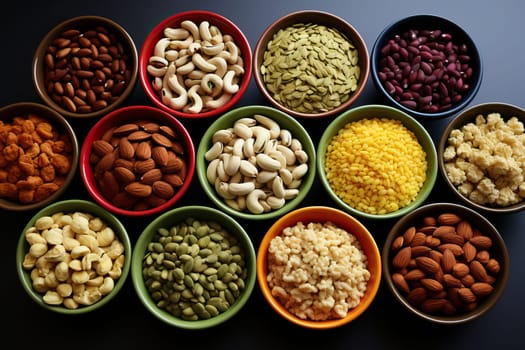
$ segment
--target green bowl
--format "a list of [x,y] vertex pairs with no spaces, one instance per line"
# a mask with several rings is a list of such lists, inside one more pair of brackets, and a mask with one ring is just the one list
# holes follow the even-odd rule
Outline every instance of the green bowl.
[[[308,193],[314,182],[316,170],[315,164],[316,158],[314,145],[310,136],[303,126],[295,119],[289,115],[275,108],[265,106],[253,105],[251,106],[245,106],[234,109],[226,113],[221,116],[211,124],[204,134],[198,146],[196,158],[196,168],[199,181],[204,191],[211,201],[221,210],[233,216],[244,219],[251,220],[262,220],[275,218],[283,215],[298,206]],[[272,119],[278,123],[282,129],[287,129],[291,132],[292,136],[300,141],[304,150],[308,156],[308,171],[303,177],[297,196],[292,199],[287,200],[283,206],[278,209],[263,212],[259,214],[253,213],[246,210],[242,211],[229,206],[217,192],[214,185],[210,184],[207,177],[207,167],[209,163],[206,159],[205,155],[212,145],[212,138],[215,132],[219,130],[231,128],[237,120],[246,117],[251,117],[256,114],[260,114]]]
[[[72,315],[88,313],[97,310],[101,308],[115,298],[124,285],[129,274],[131,265],[132,247],[129,237],[125,228],[118,218],[93,202],[77,199],[58,201],[43,208],[34,215],[25,226],[19,239],[16,252],[16,265],[17,273],[23,288],[32,300],[40,306],[48,310],[58,313]],[[76,212],[87,213],[99,218],[112,228],[116,236],[124,246],[125,261],[121,269],[121,276],[116,280],[112,291],[93,304],[72,309],[67,308],[61,305],[51,305],[44,302],[43,295],[35,290],[32,283],[30,270],[24,269],[23,265],[24,257],[29,248],[29,244],[26,240],[25,235],[26,231],[33,226],[38,219],[44,216],[51,216],[58,213],[73,213]]]
[[[426,130],[417,120],[406,113],[395,108],[383,105],[363,105],[349,110],[336,117],[328,126],[322,135],[317,148],[317,171],[320,180],[326,191],[333,200],[338,205],[344,210],[359,217],[369,219],[389,219],[398,217],[406,214],[423,204],[431,192],[436,180],[438,169],[437,153],[432,138]],[[414,133],[427,156],[427,165],[426,180],[415,199],[407,205],[394,211],[383,214],[375,214],[362,211],[351,206],[337,195],[328,181],[325,169],[325,161],[327,148],[332,138],[348,123],[360,120],[374,117],[381,118],[388,118],[401,121],[406,128]]]
[[[143,231],[136,242],[132,259],[131,274],[134,288],[141,302],[148,311],[158,319],[167,324],[176,327],[186,329],[203,329],[213,327],[223,323],[235,316],[244,306],[249,299],[255,286],[256,276],[256,254],[251,239],[241,225],[228,215],[216,209],[202,206],[186,206],[173,209],[155,218]],[[222,226],[228,233],[237,238],[243,252],[247,271],[244,288],[240,293],[233,304],[225,311],[207,319],[189,320],[178,317],[164,309],[160,308],[151,296],[146,286],[143,274],[143,260],[147,252],[148,246],[160,228],[169,229],[189,218],[206,222],[214,221]]]

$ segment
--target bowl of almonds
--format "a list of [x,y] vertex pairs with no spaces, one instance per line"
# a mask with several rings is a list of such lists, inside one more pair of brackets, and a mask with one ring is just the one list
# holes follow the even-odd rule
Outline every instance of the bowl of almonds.
[[195,151],[191,137],[184,126],[172,115],[155,107],[135,105],[117,109],[100,119],[89,131],[81,148],[79,164],[82,180],[88,192],[97,203],[113,213],[128,216],[140,216],[157,214],[171,207],[187,192],[195,171]]
[[486,218],[475,211],[462,205],[450,203],[433,203],[418,208],[400,219],[390,230],[382,250],[382,261],[386,283],[394,298],[412,313],[423,319],[440,324],[456,324],[468,322],[481,316],[494,307],[504,292],[509,274],[509,256],[505,242],[499,232]]
[[43,104],[31,102],[17,102],[0,108],[0,209],[14,211],[28,211],[43,207],[58,200],[65,192],[75,177],[79,158],[79,146],[75,132],[67,120],[53,109]]
[[132,38],[126,30],[118,23],[108,18],[100,16],[85,15],[67,19],[53,27],[41,40],[34,54],[32,76],[34,85],[39,96],[45,103],[63,115],[70,118],[97,118],[120,106],[134,90],[138,74],[138,51]]

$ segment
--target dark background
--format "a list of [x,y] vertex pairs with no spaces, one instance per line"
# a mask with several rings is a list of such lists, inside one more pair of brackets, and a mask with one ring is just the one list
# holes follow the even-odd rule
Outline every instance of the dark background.
[[[509,249],[511,265],[507,288],[500,301],[480,319],[452,327],[436,325],[416,318],[395,301],[383,282],[376,298],[369,309],[352,323],[334,330],[318,331],[300,328],[281,319],[263,299],[257,285],[249,302],[238,315],[224,324],[209,330],[191,331],[167,326],[149,314],[136,296],[130,278],[115,300],[97,312],[77,317],[54,314],[35,305],[20,286],[15,269],[15,251],[17,241],[26,221],[36,212],[16,213],[0,211],[0,230],[4,243],[0,263],[3,269],[1,286],[2,324],[1,333],[3,343],[49,348],[132,348],[153,347],[177,349],[191,347],[212,349],[313,348],[339,349],[370,347],[374,349],[413,348],[487,349],[500,346],[504,349],[523,349],[525,344],[524,299],[525,293],[525,233],[525,214],[487,215],[503,236]],[[147,34],[158,22],[175,13],[192,9],[203,9],[217,12],[229,18],[245,32],[253,50],[260,35],[271,22],[283,15],[300,9],[315,9],[331,12],[349,21],[362,35],[370,52],[377,35],[392,21],[414,14],[434,14],[448,18],[464,28],[479,46],[483,57],[484,73],[482,85],[471,105],[486,102],[503,102],[525,107],[524,33],[525,25],[523,18],[525,3],[518,0],[480,1],[377,1],[332,1],[290,0],[236,1],[232,0],[154,1],[129,0],[125,1],[18,1],[11,2],[11,11],[3,10],[0,23],[1,47],[0,63],[1,75],[0,106],[22,101],[39,101],[31,79],[31,62],[37,45],[46,32],[62,21],[78,15],[103,15],[120,23],[134,39],[139,51]],[[317,180],[302,206],[319,204],[335,206]],[[192,204],[213,205],[204,195],[195,176],[190,190],[180,205]],[[386,234],[395,221],[373,222],[362,220],[382,248]],[[197,146],[204,131],[213,120],[182,120]],[[271,221],[253,223],[240,221],[252,238],[256,249]],[[301,120],[317,145],[320,134],[332,119],[320,120]],[[151,219],[129,219],[121,217],[133,242]],[[436,186],[427,202],[455,201],[438,176]],[[382,103],[370,79],[367,88],[355,105]],[[266,104],[252,80],[251,87],[238,105]],[[436,142],[449,119],[422,122]],[[77,178],[64,198],[89,198],[77,173]],[[96,120],[71,120],[81,144],[86,132]],[[125,105],[150,104],[137,80],[136,89]]]

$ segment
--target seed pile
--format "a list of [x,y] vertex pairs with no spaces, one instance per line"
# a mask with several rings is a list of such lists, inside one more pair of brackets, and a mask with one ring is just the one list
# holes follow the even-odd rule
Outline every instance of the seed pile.
[[383,214],[395,211],[406,206],[414,200],[425,182],[427,166],[426,154],[415,135],[403,125],[400,121],[386,118],[366,118],[345,125],[331,140],[327,147],[325,163],[325,169],[328,182],[338,197],[353,208],[371,214]]

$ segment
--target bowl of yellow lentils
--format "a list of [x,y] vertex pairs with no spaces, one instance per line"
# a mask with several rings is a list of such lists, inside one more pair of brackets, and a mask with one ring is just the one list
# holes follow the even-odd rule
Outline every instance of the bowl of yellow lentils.
[[437,152],[431,137],[424,127],[414,118],[402,111],[389,106],[371,104],[350,109],[336,117],[328,126],[321,136],[318,147],[317,169],[321,183],[332,200],[344,210],[359,217],[369,219],[388,219],[402,216],[421,205],[431,193],[436,180],[438,169]]

